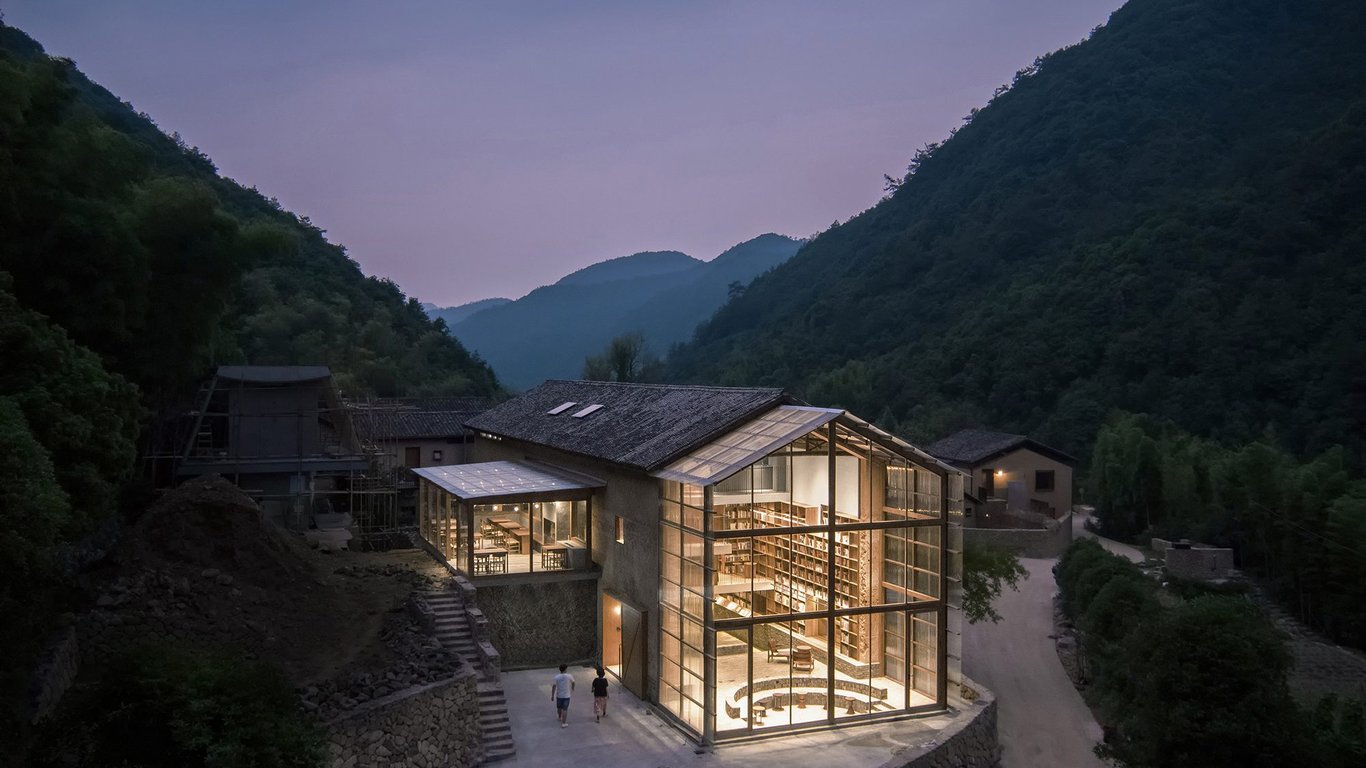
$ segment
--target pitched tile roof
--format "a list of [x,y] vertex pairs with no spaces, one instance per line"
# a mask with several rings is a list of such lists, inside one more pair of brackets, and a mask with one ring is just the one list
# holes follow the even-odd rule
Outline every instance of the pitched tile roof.
[[286,384],[320,380],[330,378],[331,373],[328,366],[302,365],[259,366],[251,365],[224,365],[216,368],[216,376],[220,379],[262,384]]
[[[542,445],[573,453],[651,471],[690,450],[709,441],[762,412],[793,401],[777,388],[739,388],[550,380],[466,422],[468,426],[483,432]],[[603,406],[580,417],[574,416],[593,405]],[[574,404],[555,414],[547,413],[567,403]]]
[[1023,446],[1067,464],[1075,464],[1075,458],[1023,435],[976,429],[964,429],[926,446],[924,450],[931,455],[942,460],[962,464],[976,464]]
[[370,401],[350,403],[352,421],[358,435],[363,440],[442,438],[465,435],[464,422],[488,409],[491,405],[485,398],[469,397],[414,400],[410,399],[384,398]]

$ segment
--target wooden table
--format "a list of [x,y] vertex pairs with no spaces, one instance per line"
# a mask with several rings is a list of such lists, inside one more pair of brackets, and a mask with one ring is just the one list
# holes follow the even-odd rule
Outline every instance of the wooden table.
[[530,530],[514,519],[508,518],[489,518],[488,522],[503,532],[506,536],[511,537],[511,541],[507,542],[509,551],[520,553],[530,553]]
[[564,543],[553,542],[542,545],[541,550],[541,565],[544,570],[563,570],[568,569],[568,548]]
[[501,547],[486,547],[473,550],[473,562],[472,567],[474,575],[485,575],[507,573],[508,549]]

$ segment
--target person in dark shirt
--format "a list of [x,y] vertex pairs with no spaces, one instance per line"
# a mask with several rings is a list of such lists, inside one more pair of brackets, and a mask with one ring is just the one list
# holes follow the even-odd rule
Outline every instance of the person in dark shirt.
[[597,667],[597,676],[592,682],[591,686],[594,699],[595,722],[600,722],[601,718],[606,716],[608,693],[608,682],[605,677],[605,671],[603,667]]

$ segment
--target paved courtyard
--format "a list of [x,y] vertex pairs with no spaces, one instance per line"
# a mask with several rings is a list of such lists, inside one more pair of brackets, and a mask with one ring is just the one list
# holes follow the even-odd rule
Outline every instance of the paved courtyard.
[[949,716],[935,716],[720,746],[702,753],[675,728],[654,715],[640,700],[613,684],[608,717],[600,723],[594,723],[590,682],[596,673],[585,667],[569,668],[577,681],[567,728],[559,728],[549,689],[555,669],[527,670],[502,674],[517,757],[498,765],[544,768],[676,768],[689,765],[730,766],[737,768],[796,768],[813,765],[832,768],[867,768],[883,765],[898,749],[919,747],[937,738],[938,730],[950,722]]

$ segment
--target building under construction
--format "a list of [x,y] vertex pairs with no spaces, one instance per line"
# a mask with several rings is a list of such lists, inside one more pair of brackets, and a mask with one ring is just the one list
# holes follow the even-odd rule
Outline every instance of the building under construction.
[[257,500],[270,519],[289,529],[346,528],[363,544],[376,544],[397,526],[399,474],[407,471],[389,461],[395,449],[372,436],[362,440],[357,433],[350,410],[336,389],[330,369],[324,366],[219,366],[200,388],[191,407],[162,420],[161,430],[148,457],[154,482],[168,486],[192,476],[214,473],[224,476]]

